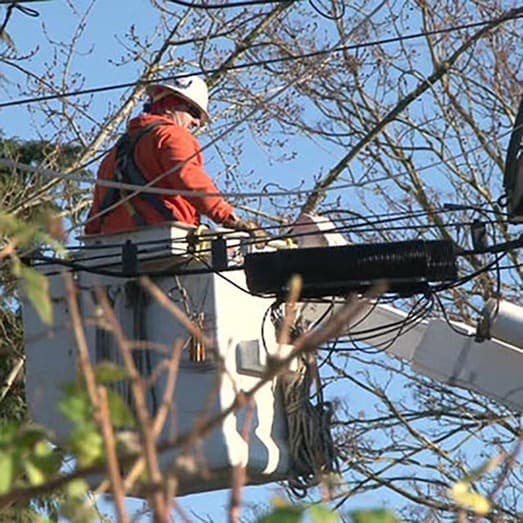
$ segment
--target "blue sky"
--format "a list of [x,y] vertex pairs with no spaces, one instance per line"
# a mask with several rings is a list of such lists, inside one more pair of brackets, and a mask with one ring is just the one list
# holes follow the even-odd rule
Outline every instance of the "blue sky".
[[[119,60],[123,50],[118,40],[133,23],[140,34],[154,35],[156,20],[148,0],[135,0],[131,2],[99,0],[89,15],[87,28],[78,45],[78,53],[72,56],[71,68],[85,74],[85,83],[81,87],[96,87],[114,83],[131,82],[137,77],[139,66],[134,64],[117,67],[110,62]],[[35,3],[33,7],[40,12],[40,18],[31,18],[15,10],[7,28],[20,53],[26,54],[39,50],[34,58],[27,62],[34,71],[45,71],[49,62],[54,59],[44,37],[44,31],[51,39],[68,41],[77,22],[71,16],[65,0],[52,0],[48,2]],[[273,180],[287,187],[299,183],[302,178],[307,178],[306,186],[310,187],[312,175],[319,173],[323,165],[331,166],[341,154],[339,147],[321,148],[293,137],[291,144],[298,154],[295,160],[283,166],[269,163],[254,142],[246,140],[244,146],[242,170],[254,169],[253,179]],[[33,117],[24,107],[0,108],[0,118],[3,133],[8,136],[18,136],[29,140],[54,133],[37,117]],[[224,520],[228,501],[228,492],[221,491],[184,497],[179,501],[186,511],[196,513],[205,518],[207,514],[214,521]],[[23,76],[3,63],[0,73],[11,82],[0,87],[0,102],[21,98],[16,81],[23,82]],[[93,95],[91,109],[93,117],[99,118],[105,113],[108,103],[119,105],[124,89]],[[250,503],[269,503],[271,498],[282,492],[277,484],[264,487],[249,487],[245,489],[245,502]],[[221,169],[216,150],[209,150],[206,157],[209,173]],[[351,508],[374,505],[379,502],[371,494],[357,498]],[[352,395],[350,399],[352,405],[364,404],[369,400],[362,395]],[[345,395],[344,387],[340,385],[332,390],[331,395]],[[74,2],[80,9],[84,9],[91,3],[85,0]],[[102,502],[101,507],[110,511],[110,503]],[[131,507],[139,507],[142,503],[129,501]],[[355,364],[355,372],[360,371],[364,368]],[[401,390],[402,385],[400,381],[394,386]],[[355,387],[349,390],[355,394]]]

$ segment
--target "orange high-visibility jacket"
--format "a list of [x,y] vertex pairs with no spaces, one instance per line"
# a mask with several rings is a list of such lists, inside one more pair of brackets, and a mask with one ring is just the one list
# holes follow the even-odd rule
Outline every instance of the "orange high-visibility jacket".
[[[215,194],[215,196],[166,195],[160,194],[155,195],[172,216],[172,220],[195,225],[199,225],[201,215],[206,215],[218,224],[230,218],[233,213],[233,207],[218,195],[219,191],[211,178],[204,170],[200,144],[188,130],[175,124],[168,118],[156,115],[144,114],[130,121],[128,131],[130,136],[147,126],[158,122],[166,124],[154,128],[142,136],[135,146],[134,157],[137,166],[147,183],[170,171],[171,173],[160,178],[153,186],[163,188]],[[129,200],[130,204],[120,204],[101,217],[96,217],[104,201],[108,188],[97,184],[89,217],[95,218],[85,226],[85,234],[111,233],[137,229],[136,219],[133,214],[140,216],[142,223],[149,224],[163,223],[167,220],[165,213],[161,213],[140,196],[135,196]],[[98,174],[98,179],[115,180],[116,160],[116,145],[102,161]]]

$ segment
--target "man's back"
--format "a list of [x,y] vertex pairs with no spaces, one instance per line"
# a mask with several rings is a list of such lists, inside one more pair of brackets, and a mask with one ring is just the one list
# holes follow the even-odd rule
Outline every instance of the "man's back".
[[[197,225],[200,221],[202,213],[219,223],[226,221],[233,213],[232,207],[220,196],[217,187],[203,168],[203,159],[199,143],[189,130],[173,122],[169,117],[151,114],[144,114],[130,121],[128,131],[130,141],[139,136],[132,150],[128,151],[125,164],[135,163],[134,175],[117,160],[117,145],[113,148],[103,160],[97,178],[107,180],[185,191],[193,191],[195,195],[172,195],[144,193],[134,196],[123,203],[117,203],[133,192],[105,187],[100,185],[96,187],[93,204],[85,230],[86,234],[111,233],[134,229],[141,225],[160,223],[171,220]],[[215,196],[202,196],[201,193],[206,193]]]

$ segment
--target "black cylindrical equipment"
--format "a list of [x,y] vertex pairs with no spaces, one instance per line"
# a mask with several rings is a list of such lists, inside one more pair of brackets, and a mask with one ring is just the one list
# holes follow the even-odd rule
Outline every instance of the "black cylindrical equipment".
[[331,247],[292,249],[248,254],[243,262],[249,290],[255,293],[285,296],[290,278],[296,274],[301,275],[303,282],[302,297],[344,296],[351,292],[364,291],[378,281],[386,280],[388,284],[388,291],[405,295],[425,292],[428,288],[428,282],[451,282],[457,279],[456,256],[454,242],[446,240],[425,241],[421,240],[388,243],[366,244]]

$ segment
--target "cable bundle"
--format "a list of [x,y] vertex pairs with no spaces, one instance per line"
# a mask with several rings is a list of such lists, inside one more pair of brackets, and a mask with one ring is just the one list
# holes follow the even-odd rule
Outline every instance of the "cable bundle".
[[291,462],[291,469],[287,482],[290,489],[297,497],[303,498],[306,494],[308,488],[315,486],[327,475],[339,473],[338,462],[334,444],[330,430],[332,422],[332,405],[328,402],[324,401],[321,389],[319,387],[316,402],[311,402],[312,371],[311,364],[301,359],[298,371],[289,371],[279,376],[278,385],[286,415],[288,432],[288,445]]
[[454,242],[446,240],[425,241],[421,240],[399,242],[285,250],[250,254],[245,257],[244,266],[248,287],[251,292],[281,296],[286,295],[288,282],[293,275],[298,274],[302,277],[303,283],[302,297],[340,296],[355,291],[364,291],[378,281],[385,279],[388,283],[388,291],[405,295],[425,292],[428,288],[428,282],[452,282],[457,279],[456,254]]

